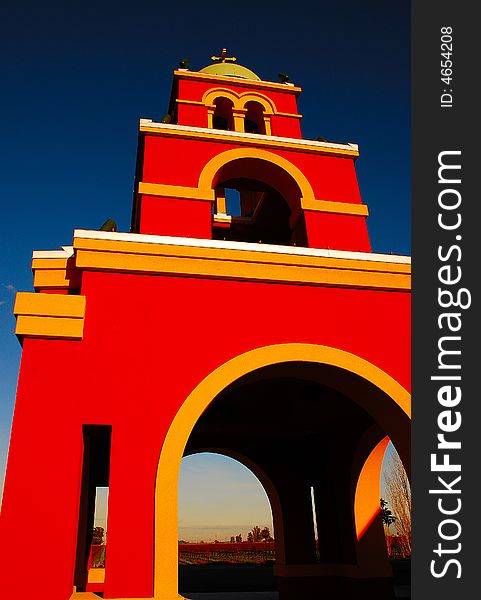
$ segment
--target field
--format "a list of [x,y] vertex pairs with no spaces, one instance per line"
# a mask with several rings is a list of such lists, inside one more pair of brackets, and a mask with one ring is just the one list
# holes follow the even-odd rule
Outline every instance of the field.
[[231,564],[255,564],[260,565],[271,564],[275,559],[275,555],[274,542],[257,542],[221,543],[185,543],[179,544],[179,565]]

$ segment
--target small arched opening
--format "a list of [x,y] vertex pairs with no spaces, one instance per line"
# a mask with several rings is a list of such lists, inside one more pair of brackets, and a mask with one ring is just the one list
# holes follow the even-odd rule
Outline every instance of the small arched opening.
[[221,130],[229,130],[233,131],[235,129],[234,124],[233,109],[234,103],[229,99],[221,96],[214,99],[214,111],[212,121],[213,128]]
[[245,105],[246,113],[244,119],[244,129],[246,133],[266,134],[266,127],[264,111],[264,107],[259,102],[253,101],[248,101]]

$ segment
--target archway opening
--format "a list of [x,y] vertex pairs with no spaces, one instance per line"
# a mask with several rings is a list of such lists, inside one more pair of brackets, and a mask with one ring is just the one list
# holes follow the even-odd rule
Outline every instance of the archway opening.
[[264,107],[258,102],[254,101],[250,101],[245,104],[246,113],[244,120],[244,129],[246,133],[266,134],[266,129],[264,113]]
[[394,445],[390,442],[387,447],[383,458],[381,478],[381,496],[385,510],[384,529],[388,554],[391,559],[410,559],[412,550],[411,525],[411,489],[409,479],[401,459]]
[[[228,215],[228,220],[214,217],[213,226],[213,238],[226,240],[285,245],[307,246],[307,236],[301,208],[301,191],[296,181],[279,166],[264,160],[252,158],[245,158],[232,161],[222,166],[217,173],[213,183],[216,193],[216,215]],[[239,210],[231,212],[227,201],[229,192],[235,191],[239,199]]]
[[267,495],[261,483],[249,468],[237,460],[217,452],[197,452],[184,457],[179,474],[179,591],[189,598],[189,593],[202,592],[268,591],[275,590],[273,567],[275,556],[272,515]]
[[[211,372],[188,396],[170,428],[160,457],[156,488],[155,571],[155,597],[177,597],[177,530],[162,524],[177,522],[177,494],[178,470],[184,452],[190,453],[215,447],[231,451],[238,436],[233,434],[247,431],[233,405],[224,401],[243,397],[242,415],[257,415],[249,423],[258,422],[264,408],[270,406],[275,417],[284,414],[281,424],[291,433],[299,427],[299,418],[304,414],[306,433],[312,432],[312,425],[322,424],[320,442],[312,448],[322,462],[316,465],[316,479],[322,483],[325,493],[316,509],[319,534],[320,557],[316,558],[310,478],[305,477],[313,461],[299,460],[303,447],[297,435],[286,440],[281,427],[272,441],[278,442],[266,455],[253,460],[248,454],[259,449],[259,442],[269,442],[269,430],[239,441],[247,443],[249,452],[239,453],[258,469],[272,507],[276,545],[275,573],[281,600],[302,597],[315,599],[321,594],[384,600],[392,595],[392,572],[388,564],[381,520],[377,518],[375,529],[381,532],[381,544],[367,553],[356,540],[354,502],[360,471],[372,447],[388,433],[396,445],[405,465],[409,466],[410,395],[402,386],[379,368],[356,355],[327,346],[295,343],[257,348],[236,357]],[[304,410],[297,401],[303,394],[289,396],[286,379],[304,383],[315,393],[313,406],[322,407],[317,415]],[[260,389],[264,383],[277,383],[277,390]],[[223,423],[222,413],[231,418],[232,431]],[[251,394],[249,387],[257,384],[257,394]],[[377,488],[377,504],[379,508],[379,492]],[[323,419],[327,415],[336,419]]]
[[228,130],[232,131],[236,128],[234,126],[233,109],[233,103],[230,99],[223,97],[219,97],[214,100],[214,105],[215,107],[213,117],[213,129]]
[[[83,458],[82,477],[80,494],[76,558],[74,576],[74,584],[79,591],[96,590],[102,591],[105,576],[106,558],[105,536],[107,527],[107,501],[109,485],[111,433],[111,427],[103,425],[84,425],[82,429],[83,435]],[[92,567],[99,569],[94,575]],[[92,566],[93,558],[96,562]]]
[[[364,544],[369,541],[369,562],[386,574],[389,570],[379,510],[375,511],[377,521],[370,522],[360,541],[357,537],[354,504],[357,482],[367,449],[383,434],[373,415],[368,412],[369,402],[365,402],[365,389],[353,387],[340,370],[301,363],[291,363],[266,367],[243,377],[228,387],[213,400],[198,420],[191,433],[185,450],[187,454],[208,450],[243,457],[243,462],[250,465],[264,485],[272,506],[276,557],[276,581],[282,599],[295,598],[293,569],[310,572],[309,586],[317,582],[319,593],[327,580],[320,576],[312,577],[312,571],[334,564],[341,570],[357,563]],[[374,428],[375,436],[365,444],[364,438]],[[372,540],[379,541],[379,533],[382,542],[375,547]],[[375,493],[379,507],[379,490]]]

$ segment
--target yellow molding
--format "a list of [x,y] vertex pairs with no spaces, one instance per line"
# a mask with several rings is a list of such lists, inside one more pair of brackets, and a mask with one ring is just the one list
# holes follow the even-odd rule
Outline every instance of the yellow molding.
[[343,214],[367,217],[370,213],[366,204],[352,203],[318,200],[314,198],[313,191],[308,181],[298,168],[284,158],[277,155],[260,150],[254,152],[244,149],[228,150],[217,156],[206,164],[199,178],[199,188],[141,182],[139,184],[138,193],[148,195],[202,200],[215,202],[215,192],[212,188],[215,175],[226,163],[239,158],[256,158],[276,164],[291,175],[298,185],[302,193],[301,200],[301,208],[313,211]]
[[105,568],[90,568],[88,572],[88,583],[94,583],[96,584],[105,582]]
[[[101,598],[99,595],[92,592],[77,592],[74,588],[74,591],[68,600],[100,600]],[[127,599],[116,599],[119,600],[155,600],[152,598],[144,598],[140,599],[132,598]]]
[[176,99],[175,102],[179,104],[185,104],[196,105],[205,106],[204,102],[200,101],[191,100],[185,99]]
[[48,338],[82,339],[83,333],[84,320],[75,318],[64,318],[41,316],[29,316],[19,315],[17,318],[16,328],[15,332],[17,336]]
[[291,362],[307,362],[333,366],[352,373],[369,382],[379,389],[406,414],[410,415],[410,395],[405,388],[377,366],[358,356],[342,350],[321,345],[297,343],[274,345],[253,349],[232,359],[221,365],[202,380],[186,399],[174,417],[163,443],[158,465],[155,490],[154,584],[154,598],[160,600],[177,600],[178,596],[178,478],[180,465],[189,436],[199,418],[217,396],[231,384],[248,374],[266,366]]
[[115,253],[160,256],[174,256],[182,258],[201,258],[211,260],[239,261],[269,264],[320,267],[342,270],[388,273],[396,273],[408,275],[411,273],[411,265],[404,263],[396,263],[366,260],[291,254],[240,249],[185,246],[174,244],[155,244],[146,242],[98,239],[75,237],[73,243],[77,251],[83,250],[102,251]]
[[330,201],[322,200],[302,199],[301,202],[303,209],[320,212],[337,213],[347,215],[363,216],[365,217],[369,216],[368,206],[364,204]]
[[85,314],[86,297],[80,295],[46,294],[27,292],[17,292],[14,308],[14,314],[19,315],[44,316],[57,317],[68,317],[82,319]]
[[110,248],[107,240],[91,240],[76,238],[74,242],[77,252],[77,266],[82,269],[107,270],[126,272],[169,274],[204,277],[216,277],[228,279],[300,284],[393,290],[406,291],[410,289],[410,276],[396,265],[395,270],[378,270],[370,265],[363,265],[358,269],[354,264],[349,269],[345,260],[342,267],[334,265],[337,259],[328,259],[291,255],[264,256],[264,253],[218,249],[169,246],[159,245],[149,251],[138,252],[132,247],[115,248],[116,241]]
[[139,184],[138,191],[140,194],[190,199],[203,200],[213,202],[215,201],[215,194],[214,190],[209,188],[201,189],[193,187],[189,187],[154,183],[140,182]]
[[277,112],[276,111],[275,116],[285,117],[289,117],[293,118],[302,119],[303,117],[303,115],[298,113],[291,113]]
[[234,113],[233,111],[234,126],[234,130],[237,132],[243,132],[244,130],[244,115],[242,114]]
[[[215,195],[216,199],[215,204],[215,212],[217,213],[226,214],[226,205],[225,190],[222,188],[217,188],[215,191]],[[215,217],[214,215],[214,219],[215,221]]]
[[361,288],[406,291],[410,289],[410,277],[404,274],[367,272],[350,270],[337,270],[318,267],[299,267],[287,265],[273,265],[265,263],[255,263],[187,258],[172,256],[159,256],[112,253],[108,252],[79,251],[77,263],[80,268],[129,272],[156,273],[219,278],[240,280],[244,279],[256,281]]
[[50,338],[82,339],[85,313],[86,300],[85,296],[76,295],[42,294],[27,292],[17,292],[14,310],[17,320],[15,333],[19,336]]
[[32,269],[66,269],[69,261],[71,261],[72,265],[72,257],[66,258],[36,258],[32,259]]
[[80,273],[72,269],[67,270],[63,269],[38,269],[34,271],[34,280],[33,284],[35,289],[44,288],[72,288],[79,287],[80,283]]
[[150,126],[140,125],[139,130],[141,133],[154,134],[159,134],[185,138],[200,139],[208,141],[214,140],[257,147],[262,146],[287,150],[298,150],[320,154],[344,157],[355,158],[359,157],[359,151],[352,149],[323,146],[314,146],[302,143],[302,139],[298,141],[294,138],[290,138],[288,142],[281,141],[269,138],[263,138],[256,136],[255,138],[234,136],[228,131],[212,129],[209,125],[209,131],[179,130],[160,126],[156,127]]
[[49,288],[53,289],[80,288],[81,273],[75,270],[75,258],[72,256],[64,258],[51,257],[45,258],[33,258],[32,263],[32,267],[34,274],[34,289]]
[[201,80],[209,82],[214,81],[220,81],[230,85],[234,85],[237,87],[245,87],[254,88],[259,87],[283,92],[287,91],[296,93],[296,95],[302,92],[302,88],[298,86],[289,86],[285,84],[273,82],[269,82],[238,78],[230,76],[211,75],[206,73],[174,70],[174,75],[180,78]]

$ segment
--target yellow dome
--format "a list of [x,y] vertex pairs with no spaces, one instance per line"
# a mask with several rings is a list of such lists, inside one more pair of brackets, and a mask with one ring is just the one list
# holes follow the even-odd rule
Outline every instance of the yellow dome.
[[200,73],[205,73],[213,75],[227,76],[260,81],[260,78],[253,71],[241,65],[230,62],[221,62],[209,65],[199,70]]

